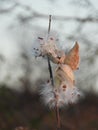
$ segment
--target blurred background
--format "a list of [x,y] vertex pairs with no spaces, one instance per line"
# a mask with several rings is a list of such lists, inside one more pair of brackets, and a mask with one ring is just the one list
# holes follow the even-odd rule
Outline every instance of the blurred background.
[[0,0],[0,130],[17,130],[15,129],[35,130],[56,129],[56,124],[55,115],[54,111],[50,111],[49,109],[44,107],[37,90],[41,84],[45,82],[49,77],[48,69],[47,65],[47,61],[40,58],[36,59],[33,55],[33,48],[38,42],[38,37],[46,37],[48,28],[48,20],[50,13],[52,16],[51,31],[50,35],[59,39],[58,43],[61,48],[65,50],[72,48],[75,42],[78,41],[80,48],[80,68],[75,73],[76,81],[76,85],[85,95],[83,99],[78,103],[71,106],[66,106],[65,109],[61,110],[62,129],[71,130],[98,130],[98,103],[97,99],[98,91],[98,38],[98,0],[41,0],[30,0],[26,1],[22,0]]

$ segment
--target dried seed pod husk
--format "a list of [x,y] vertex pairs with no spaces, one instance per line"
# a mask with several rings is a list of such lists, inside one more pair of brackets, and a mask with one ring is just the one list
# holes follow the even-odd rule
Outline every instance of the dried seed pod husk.
[[64,63],[65,58],[65,54],[64,51],[60,50],[55,50],[54,53],[48,52],[47,54],[51,61],[56,64],[60,64]]
[[[56,82],[60,82],[58,83],[60,84],[65,81],[67,81],[71,83],[72,84],[76,83],[75,82],[74,74],[71,68],[70,67],[70,66],[62,64],[59,64],[57,67],[56,71],[55,72],[55,76]],[[72,86],[72,85],[71,84],[71,86]]]
[[64,61],[64,64],[66,64],[70,66],[72,70],[75,70],[79,68],[79,59],[80,61],[79,52],[79,44],[76,42],[72,49],[67,53]]

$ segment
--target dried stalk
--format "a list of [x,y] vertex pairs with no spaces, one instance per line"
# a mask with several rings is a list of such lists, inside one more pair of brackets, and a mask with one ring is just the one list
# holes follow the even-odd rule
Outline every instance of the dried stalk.
[[[61,127],[60,116],[59,108],[56,102],[55,110],[57,122],[57,130],[60,130]],[[49,57],[47,57],[48,63],[48,67],[50,75],[50,78],[52,86],[54,86],[54,81],[53,76],[52,69]],[[48,31],[48,35],[49,37],[51,26],[51,15],[49,15],[49,22]]]
[[[48,65],[48,67],[50,75],[51,84],[54,86],[54,82],[53,77],[52,69],[49,57],[47,57]],[[49,20],[48,33],[48,37],[50,33],[51,23],[51,15],[49,15]]]
[[56,105],[55,109],[57,122],[57,130],[60,130],[61,129],[61,125],[60,114],[59,107]]

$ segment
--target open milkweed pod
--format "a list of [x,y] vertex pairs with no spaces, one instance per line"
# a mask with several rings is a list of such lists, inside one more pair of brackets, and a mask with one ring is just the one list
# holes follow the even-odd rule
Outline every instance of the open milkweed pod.
[[51,84],[51,82],[49,82],[43,85],[43,87],[41,87],[40,93],[41,97],[44,102],[44,103],[47,107],[48,105],[50,109],[55,108],[56,105],[60,108],[70,103],[76,103],[81,95],[82,94],[78,91],[77,87],[72,84],[68,81],[65,81],[61,83],[59,87],[58,86],[54,86],[54,88]]
[[57,50],[54,51],[54,53],[50,53],[49,51],[48,56],[52,62],[56,64],[60,64],[64,63],[65,55],[66,54],[62,51],[57,49]]
[[72,70],[75,70],[79,68],[79,59],[80,61],[79,52],[79,44],[76,42],[72,49],[67,53],[64,61],[64,64],[66,64],[70,66]]
[[59,62],[59,58],[56,58],[59,56],[57,56],[59,52],[59,51],[56,45],[56,40],[53,38],[52,38],[48,39],[49,40],[42,42],[44,43],[40,45],[40,51],[43,57],[44,56],[48,56],[49,58],[52,62],[57,64]]
[[47,40],[46,40],[43,38],[38,37],[38,38],[40,41],[40,43],[33,48],[35,56],[38,57],[43,56],[41,57],[46,57],[48,56],[51,57],[49,56],[56,57],[56,54],[55,53],[58,48],[57,48],[56,44],[56,40],[54,38],[50,38]]
[[60,85],[60,90],[61,96],[62,96],[64,100],[62,100],[64,104],[68,104],[77,102],[81,94],[78,90],[76,86],[73,85],[73,87],[69,86],[72,85],[68,82],[62,82],[61,87]]
[[45,38],[38,37],[39,41],[40,39],[40,44],[36,45],[33,49],[33,53],[35,56],[36,57],[42,57],[47,58],[48,57],[52,62],[56,64],[60,64],[64,63],[65,56],[65,52],[63,50],[59,50],[59,49],[56,44],[56,39],[54,38],[50,38],[47,40],[43,39]]
[[60,84],[61,83],[65,81],[67,81],[72,84],[73,84],[73,85],[70,86],[73,86],[74,84],[75,82],[75,80],[73,72],[71,68],[70,67],[70,66],[62,64],[59,64],[55,72],[55,76],[56,82],[57,80]]
[[63,50],[59,50],[56,52],[58,61],[57,64],[62,64],[64,62],[65,56],[65,52]]
[[[43,46],[45,49],[47,53],[47,55],[52,62],[56,64],[63,63],[65,58],[65,54],[63,50],[59,50],[59,48],[57,47],[57,45],[56,45],[56,39],[52,38],[49,39],[48,41],[46,42],[46,44]],[[47,45],[45,46],[45,45]],[[47,46],[47,47],[46,47]]]

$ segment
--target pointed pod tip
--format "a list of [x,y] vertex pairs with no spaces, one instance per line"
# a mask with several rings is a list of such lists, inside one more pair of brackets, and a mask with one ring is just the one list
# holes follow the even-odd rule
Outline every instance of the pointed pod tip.
[[76,40],[75,45],[75,46],[79,46],[79,44]]
[[74,47],[73,45],[73,48],[78,49],[79,49],[79,44],[76,40]]

